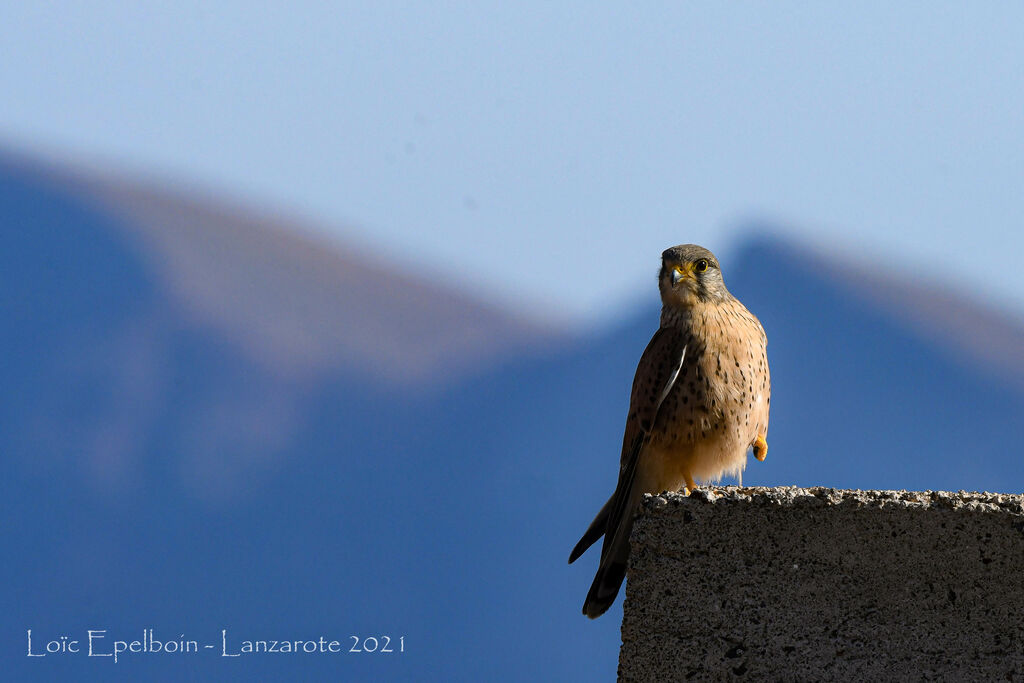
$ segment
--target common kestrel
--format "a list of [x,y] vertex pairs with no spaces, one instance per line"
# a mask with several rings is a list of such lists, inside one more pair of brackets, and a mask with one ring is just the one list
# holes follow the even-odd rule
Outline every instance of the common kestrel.
[[582,609],[590,619],[602,615],[614,601],[625,575],[630,547],[628,538],[643,494],[695,488],[695,480],[714,481],[725,475],[741,476],[749,447],[758,460],[765,460],[770,398],[770,382],[764,329],[756,317],[726,289],[717,258],[706,248],[688,244],[664,250],[658,282],[663,305],[659,327],[639,361],[632,387],[616,489],[569,555],[570,564],[604,535],[599,568]]

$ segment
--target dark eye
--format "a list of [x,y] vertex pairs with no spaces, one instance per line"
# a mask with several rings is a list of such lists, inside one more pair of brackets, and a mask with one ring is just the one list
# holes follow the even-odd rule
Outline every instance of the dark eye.
[[698,272],[705,272],[709,266],[709,262],[705,259],[699,259],[695,265],[695,270]]

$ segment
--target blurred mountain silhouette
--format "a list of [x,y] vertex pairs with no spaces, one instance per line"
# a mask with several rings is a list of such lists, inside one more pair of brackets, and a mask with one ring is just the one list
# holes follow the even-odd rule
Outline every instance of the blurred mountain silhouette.
[[[13,677],[169,680],[220,678],[385,680],[609,678],[617,665],[620,607],[593,623],[578,613],[597,557],[566,567],[567,553],[614,485],[629,388],[638,357],[658,324],[657,292],[638,304],[635,316],[594,334],[573,336],[523,314],[495,309],[400,265],[297,237],[284,224],[246,209],[0,156],[0,291],[3,298],[0,433],[5,470],[0,489],[4,518],[4,640]],[[1024,403],[1020,322],[963,298],[779,240],[769,225],[750,225],[753,236],[736,254],[722,254],[728,286],[762,320],[768,333],[774,392],[768,460],[748,467],[744,483],[876,488],[1023,490],[1024,472],[1014,438]],[[106,628],[112,638],[137,639],[145,627],[166,639],[191,638],[220,646],[221,628],[238,640],[336,638],[348,647],[350,635],[404,637],[405,653],[319,655],[134,655],[119,662],[70,656],[27,659],[27,628],[39,639]]]

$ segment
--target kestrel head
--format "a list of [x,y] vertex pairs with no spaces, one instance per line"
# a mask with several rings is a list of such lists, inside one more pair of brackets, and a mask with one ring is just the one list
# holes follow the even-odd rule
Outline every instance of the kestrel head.
[[700,303],[720,301],[731,297],[725,286],[718,261],[712,252],[698,245],[686,244],[669,248],[663,252],[661,270],[659,276],[659,286],[663,304],[688,308]]

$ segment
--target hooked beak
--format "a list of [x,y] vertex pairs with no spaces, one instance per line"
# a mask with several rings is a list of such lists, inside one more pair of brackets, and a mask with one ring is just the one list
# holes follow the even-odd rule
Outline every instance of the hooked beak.
[[671,275],[671,280],[673,287],[681,280],[691,278],[693,277],[691,268],[686,265],[678,265],[673,268]]

